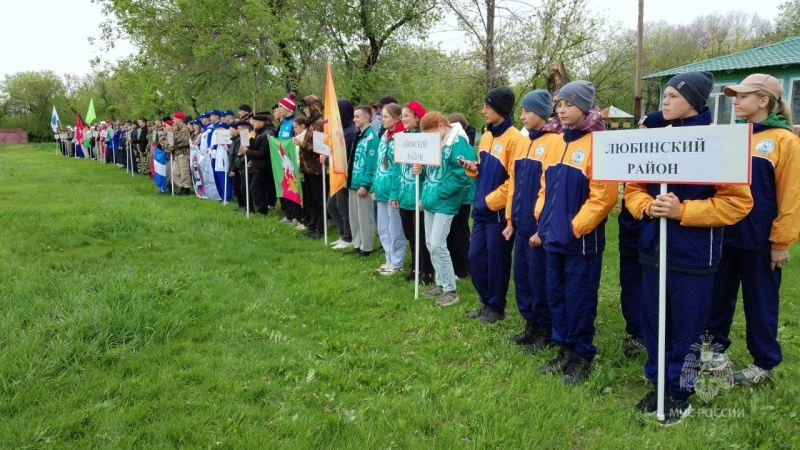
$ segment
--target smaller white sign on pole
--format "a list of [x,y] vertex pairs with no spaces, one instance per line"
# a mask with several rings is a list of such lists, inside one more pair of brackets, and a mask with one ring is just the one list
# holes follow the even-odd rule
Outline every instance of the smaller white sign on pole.
[[230,135],[230,130],[228,129],[219,128],[216,132],[216,138],[217,144],[222,145],[229,145],[232,143]]
[[394,163],[415,164],[437,166],[441,166],[441,137],[439,133],[399,133],[394,136]]
[[331,147],[324,143],[325,136],[323,132],[314,131],[313,134],[313,152],[319,154],[327,156],[331,156]]
[[[441,135],[437,133],[404,133],[394,135],[394,162],[400,164],[412,164],[436,166],[441,166]],[[420,220],[419,216],[420,190],[420,175],[415,175],[415,246],[414,250],[415,254],[415,299],[419,299],[419,276]]]

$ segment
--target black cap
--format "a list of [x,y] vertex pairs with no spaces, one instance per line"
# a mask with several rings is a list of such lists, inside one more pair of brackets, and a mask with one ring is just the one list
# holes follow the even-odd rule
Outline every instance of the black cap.
[[251,113],[252,112],[252,108],[249,105],[245,104],[241,104],[238,109],[241,110]]

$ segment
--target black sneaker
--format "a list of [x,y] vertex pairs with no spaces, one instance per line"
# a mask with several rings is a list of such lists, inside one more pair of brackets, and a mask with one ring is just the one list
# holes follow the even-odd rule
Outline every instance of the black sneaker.
[[633,358],[646,351],[646,349],[643,338],[635,338],[630,336],[627,341],[626,346],[624,353],[627,358]]
[[662,426],[670,426],[681,422],[683,418],[687,417],[691,414],[692,408],[688,400],[683,400],[677,399],[671,396],[666,396],[664,404],[664,412],[665,416],[664,420],[659,421]]
[[524,346],[524,352],[534,355],[545,349],[549,348],[553,346],[552,334],[552,330],[550,326],[539,325],[537,334],[532,341]]
[[466,314],[469,319],[477,319],[485,314],[489,311],[489,307],[486,305],[480,305],[482,306],[478,309],[471,311]]
[[360,251],[358,255],[356,256],[366,258],[371,256],[372,252],[364,251]]
[[421,285],[427,285],[434,284],[435,281],[434,276],[432,273],[422,272],[420,275],[419,281]]
[[564,371],[563,379],[565,384],[569,385],[573,385],[581,383],[587,379],[591,372],[592,363],[588,360],[578,356],[575,354],[569,364]]
[[315,240],[318,239],[319,239],[323,236],[319,233],[314,231],[308,231],[304,233],[304,236],[309,239]]
[[657,391],[658,390],[654,389],[647,394],[636,404],[635,409],[643,414],[650,413],[655,413],[657,410],[657,405],[658,399],[657,395]]
[[489,309],[485,314],[477,318],[478,321],[488,324],[493,324],[497,322],[505,319],[505,313],[499,313],[493,310]]
[[516,335],[509,337],[508,340],[510,342],[517,345],[523,345],[530,344],[536,337],[538,333],[538,327],[534,324],[532,320],[528,320],[524,329],[522,332]]
[[404,276],[404,280],[407,281],[414,281],[415,279],[415,271],[413,270],[411,270]]
[[362,252],[361,249],[355,248],[352,249],[352,250],[344,252],[343,254],[347,255],[356,256],[360,256]]
[[571,350],[562,346],[555,358],[554,358],[544,365],[539,368],[539,374],[558,373],[563,372],[564,370],[569,364],[573,357]]

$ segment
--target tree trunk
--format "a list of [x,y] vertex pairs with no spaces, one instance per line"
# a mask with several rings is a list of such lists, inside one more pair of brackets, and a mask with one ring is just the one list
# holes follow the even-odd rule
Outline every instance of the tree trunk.
[[487,88],[490,90],[496,87],[497,79],[497,75],[495,55],[495,24],[496,0],[486,0],[486,48],[485,63]]

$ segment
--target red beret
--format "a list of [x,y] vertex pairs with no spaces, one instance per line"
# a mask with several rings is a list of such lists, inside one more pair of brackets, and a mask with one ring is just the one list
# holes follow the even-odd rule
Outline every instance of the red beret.
[[410,101],[408,104],[408,108],[412,111],[418,116],[416,117],[422,118],[426,113],[426,111],[424,107],[419,103],[415,101]]
[[185,114],[179,111],[173,114],[173,117],[181,120],[185,120],[186,117]]

